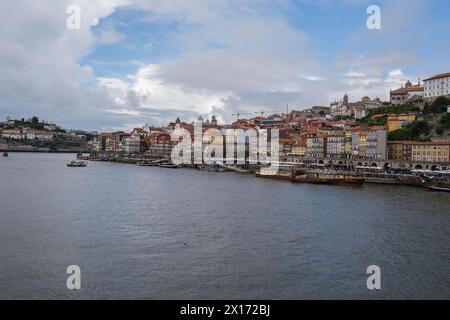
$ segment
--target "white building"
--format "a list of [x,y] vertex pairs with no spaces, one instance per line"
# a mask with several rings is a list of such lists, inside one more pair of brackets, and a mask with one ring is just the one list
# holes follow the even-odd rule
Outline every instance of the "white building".
[[367,158],[371,159],[382,160],[387,160],[387,131],[382,127],[369,127],[367,134],[367,147],[366,154]]
[[18,140],[22,139],[22,133],[20,129],[6,129],[1,132],[1,137],[6,138]]
[[381,107],[382,105],[381,99],[379,98],[378,97],[372,100],[368,97],[366,96],[361,99],[362,104],[363,102],[366,109],[367,110],[369,110]]
[[140,152],[140,136],[136,134],[131,134],[131,135],[125,138],[125,152],[129,154],[138,153]]
[[390,93],[390,103],[395,105],[400,104],[402,104],[413,99],[417,99],[423,97],[424,95],[424,87],[420,84],[420,80],[417,85],[412,85],[412,83],[408,80],[405,85],[405,86],[398,89],[392,90]]
[[442,74],[439,74],[424,80],[424,96],[426,99],[439,97],[440,96],[446,96],[450,95],[450,73],[446,73]]
[[58,127],[57,128],[56,124],[54,124],[48,123],[44,125],[44,129],[50,131],[55,131]]
[[349,103],[349,99],[347,94],[345,94],[343,100],[336,102],[336,101],[330,104],[330,111],[333,116],[350,116],[352,115],[352,111],[351,107]]
[[41,130],[37,130],[26,128],[24,128],[22,134],[23,132],[22,137],[27,139],[28,140],[35,140],[33,139],[42,140],[46,140],[46,141],[54,139],[53,138],[53,134],[47,131]]

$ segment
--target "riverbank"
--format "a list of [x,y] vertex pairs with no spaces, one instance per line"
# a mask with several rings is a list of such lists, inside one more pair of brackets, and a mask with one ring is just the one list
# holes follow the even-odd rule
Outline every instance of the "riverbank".
[[85,153],[89,153],[89,151],[85,151],[65,150],[26,150],[8,149],[1,149],[0,152],[15,153],[48,153],[59,154],[57,153],[64,154],[72,154]]
[[[380,173],[381,174],[373,173],[361,173],[356,171],[348,172],[346,173],[351,173],[355,177],[364,179],[366,184],[373,184],[390,185],[395,186],[397,185],[424,188],[423,182],[421,176],[413,175],[408,175]],[[255,175],[257,168],[257,166],[250,170],[241,168],[238,166],[224,166],[224,172],[236,172],[244,174],[250,174]],[[135,158],[125,158],[115,158],[112,162],[122,163],[127,164],[138,164],[145,159]],[[195,169],[195,165],[181,165],[178,167],[186,168]],[[280,180],[275,177],[268,176],[267,178]]]

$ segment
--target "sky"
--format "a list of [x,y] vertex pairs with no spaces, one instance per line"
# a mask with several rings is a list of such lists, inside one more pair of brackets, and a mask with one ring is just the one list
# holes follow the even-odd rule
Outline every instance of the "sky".
[[[159,126],[175,120],[192,121],[200,115],[206,118],[216,115],[220,122],[231,122],[239,112],[244,117],[265,113],[280,113],[286,110],[300,110],[316,105],[327,106],[347,93],[351,101],[358,101],[364,96],[389,100],[389,90],[398,88],[408,80],[414,82],[439,73],[450,72],[450,0],[384,0],[163,0],[1,0],[0,8],[0,118],[28,118],[34,115],[67,128],[95,131],[127,130],[147,124]],[[381,29],[370,30],[365,23],[370,16],[366,9],[372,4],[380,7]],[[75,4],[80,10],[80,29],[67,28],[67,7]]]

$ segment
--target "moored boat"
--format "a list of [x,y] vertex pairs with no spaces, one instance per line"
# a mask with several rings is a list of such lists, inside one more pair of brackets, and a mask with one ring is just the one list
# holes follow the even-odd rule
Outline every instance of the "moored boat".
[[153,166],[158,166],[158,163],[154,161],[147,160],[143,160],[137,163],[139,164],[137,165],[142,166],[150,166],[155,167]]
[[4,152],[2,156],[4,157],[8,157],[8,155],[9,157],[8,152]]
[[422,185],[426,188],[433,191],[439,191],[450,192],[450,180],[448,179],[442,178],[430,177],[428,178],[424,178],[422,181]]
[[177,169],[178,167],[178,166],[172,163],[161,163],[160,162],[159,167],[164,168]]
[[67,164],[67,167],[86,167],[87,165],[88,164],[84,161],[72,161]]
[[366,179],[350,175],[337,173],[319,172],[308,172],[301,175],[296,175],[293,179],[294,182],[302,183],[319,184],[333,185],[344,186],[362,186]]
[[275,170],[271,168],[261,168],[255,172],[255,176],[261,178],[271,179],[280,180],[293,181],[294,175],[293,171],[289,170]]

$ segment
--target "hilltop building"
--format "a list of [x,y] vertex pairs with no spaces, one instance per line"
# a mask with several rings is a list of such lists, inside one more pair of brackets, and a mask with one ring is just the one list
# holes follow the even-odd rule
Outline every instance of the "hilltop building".
[[367,113],[367,111],[376,108],[381,107],[382,103],[378,97],[372,100],[367,96],[363,97],[360,101],[354,102],[349,102],[348,94],[345,94],[342,100],[338,102],[334,102],[330,104],[330,109],[331,115],[335,117],[338,116],[354,117],[356,119],[361,119],[365,117]]
[[424,99],[432,99],[441,96],[450,96],[450,71],[449,73],[439,74],[431,77],[424,80]]
[[424,86],[421,85],[419,80],[418,84],[414,85],[408,80],[405,85],[400,88],[390,91],[390,103],[395,105],[402,104],[409,101],[422,98],[424,95]]

